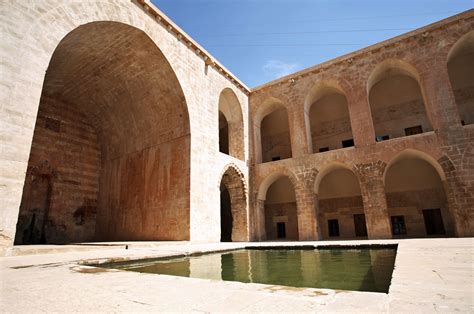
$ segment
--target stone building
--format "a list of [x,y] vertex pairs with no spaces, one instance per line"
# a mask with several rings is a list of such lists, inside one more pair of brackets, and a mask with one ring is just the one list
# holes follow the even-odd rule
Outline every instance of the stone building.
[[446,236],[473,236],[474,184],[474,9],[461,14],[257,87],[249,89],[159,10],[146,0],[74,1],[8,1],[2,3],[0,142],[0,243],[3,254],[8,254],[14,244],[69,243],[90,241],[187,240],[196,242],[335,239]]

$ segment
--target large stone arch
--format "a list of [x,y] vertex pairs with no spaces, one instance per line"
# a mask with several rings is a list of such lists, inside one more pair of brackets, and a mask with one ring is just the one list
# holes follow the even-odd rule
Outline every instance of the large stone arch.
[[[42,87],[43,79],[52,54],[61,40],[74,29],[82,25],[100,21],[119,22],[143,31],[159,48],[166,56],[172,69],[180,82],[185,82],[189,80],[188,75],[189,68],[179,66],[177,61],[190,53],[186,46],[178,41],[163,28],[159,26],[155,20],[144,13],[141,8],[130,2],[116,0],[103,2],[99,5],[94,1],[71,2],[67,1],[43,2],[39,4],[38,10],[33,13],[34,17],[26,17],[27,12],[31,12],[26,4],[12,3],[7,5],[7,10],[16,11],[18,17],[11,21],[11,26],[18,31],[18,36],[11,36],[7,38],[16,51],[12,53],[5,49],[1,50],[3,60],[10,66],[5,73],[8,77],[6,82],[2,111],[2,118],[8,128],[21,128],[21,136],[11,143],[9,150],[2,150],[1,169],[9,169],[2,177],[2,191],[3,198],[2,209],[6,214],[1,217],[2,248],[8,248],[13,241],[18,212],[30,148]],[[194,100],[190,84],[182,84],[185,97]],[[15,115],[16,119],[6,118]],[[30,23],[21,22],[26,20]]]
[[[189,211],[190,133],[188,112],[184,96],[177,78],[165,57],[148,36],[140,30],[119,22],[94,22],[79,26],[63,38],[53,54],[45,76],[28,168],[34,169],[45,162],[50,163],[57,175],[49,181],[49,194],[47,199],[41,196],[23,196],[15,243],[20,244],[80,242],[96,240],[189,240],[190,218]],[[26,182],[35,182],[35,171],[29,171]],[[31,190],[27,183],[23,190]],[[98,145],[100,152],[93,151]]]
[[364,206],[359,178],[352,166],[341,162],[329,162],[320,169],[313,188],[317,199],[316,209],[322,238],[346,239],[352,239],[367,236],[367,227],[364,214]]
[[244,127],[242,109],[239,100],[231,88],[224,88],[219,95],[219,143],[220,151],[228,154],[238,159],[243,160],[245,151],[244,142]]
[[309,152],[314,153],[330,150],[341,148],[345,140],[353,140],[352,130],[346,94],[337,81],[333,80],[324,80],[317,83],[310,89],[305,98],[304,105],[305,125],[308,142]]
[[428,154],[419,150],[411,149],[406,149],[399,152],[388,162],[383,175],[384,186],[387,202],[388,213],[391,218],[392,231],[394,237],[419,237],[430,236],[428,217],[433,211],[437,211],[436,215],[442,219],[442,231],[443,236],[450,236],[454,235],[453,214],[449,200],[449,192],[447,188],[446,175],[442,165],[435,158]]
[[[259,106],[253,118],[254,130],[254,150],[256,163],[266,162],[267,161],[272,161],[271,152],[267,153],[264,148],[265,145],[273,140],[279,144],[274,146],[278,148],[275,154],[281,153],[284,155],[282,159],[287,158],[291,158],[292,154],[292,147],[289,123],[288,107],[280,100],[274,97],[269,97]],[[265,118],[275,114],[279,115],[275,118],[287,119],[276,124],[283,126],[283,134],[275,133],[277,134],[266,134],[264,129],[262,133],[262,124]]]
[[259,184],[257,183],[258,188],[256,196],[256,202],[254,218],[255,220],[254,228],[256,229],[254,232],[258,240],[267,240],[267,235],[266,228],[267,224],[265,214],[266,210],[265,208],[265,204],[267,197],[267,193],[270,187],[275,183],[282,179],[289,181],[292,189],[292,191],[288,191],[295,197],[296,213],[298,217],[298,211],[301,206],[300,201],[301,201],[297,194],[297,190],[299,185],[296,175],[286,168],[282,168],[275,171],[265,177]]
[[425,90],[417,70],[412,64],[400,59],[386,59],[375,66],[368,78],[366,88],[376,140],[380,141],[393,138],[425,132],[433,130],[433,120],[432,113],[428,107],[428,101]]
[[474,66],[474,31],[472,30],[461,36],[451,48],[447,56],[447,67],[451,85],[460,116],[461,122],[463,125],[474,124],[474,75],[472,69]]
[[[220,190],[227,189],[230,199],[230,207],[232,218],[231,240],[234,242],[241,241],[249,241],[248,219],[249,220],[247,208],[247,200],[248,190],[244,175],[237,166],[230,164],[225,166],[220,178],[219,186]],[[222,226],[222,219],[221,224]]]

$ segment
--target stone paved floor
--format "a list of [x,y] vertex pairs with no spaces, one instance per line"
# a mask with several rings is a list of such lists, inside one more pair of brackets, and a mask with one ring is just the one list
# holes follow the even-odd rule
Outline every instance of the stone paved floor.
[[244,247],[245,243],[192,244],[185,242],[134,242],[109,245],[52,246],[18,247],[13,253],[19,255],[0,258],[0,308],[2,312],[103,311],[198,311],[206,312],[225,311],[271,311],[376,312],[405,313],[422,312],[461,312],[474,313],[473,265],[474,239],[470,238],[455,239],[419,239],[401,240],[304,242],[250,243],[254,245],[295,245],[308,244],[317,245],[338,244],[399,243],[391,286],[389,294],[321,289],[304,289],[258,284],[248,284],[110,270],[104,271],[98,268],[78,265],[80,261],[103,261],[111,259],[135,259],[143,257],[154,257]]

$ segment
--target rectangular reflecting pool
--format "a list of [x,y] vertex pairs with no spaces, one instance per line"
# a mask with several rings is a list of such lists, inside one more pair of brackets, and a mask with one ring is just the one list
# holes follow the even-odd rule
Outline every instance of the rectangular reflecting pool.
[[99,267],[120,269],[145,273],[153,273],[196,278],[289,286],[294,287],[323,288],[342,290],[352,290],[388,293],[395,261],[396,246],[379,248],[345,248],[293,249],[289,248],[265,249],[254,248],[184,257],[103,264]]

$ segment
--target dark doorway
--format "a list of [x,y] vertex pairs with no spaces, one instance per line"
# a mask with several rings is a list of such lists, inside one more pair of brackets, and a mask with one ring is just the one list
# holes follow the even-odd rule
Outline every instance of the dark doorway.
[[442,217],[440,209],[425,209],[424,211],[423,209],[423,214],[425,225],[425,227],[427,235],[444,235],[445,231]]
[[280,238],[286,238],[286,227],[284,222],[280,222],[278,223],[277,224],[277,237]]
[[232,242],[232,237],[233,219],[231,209],[231,203],[230,196],[229,192],[225,186],[221,186],[220,206],[221,220],[221,237],[220,242]]
[[340,235],[339,231],[339,227],[338,220],[336,219],[331,219],[329,220],[328,221],[328,226],[329,236],[332,237],[336,237]]
[[365,214],[355,214],[354,217],[354,219],[355,233],[357,237],[362,237],[367,236],[367,229],[366,225]]

